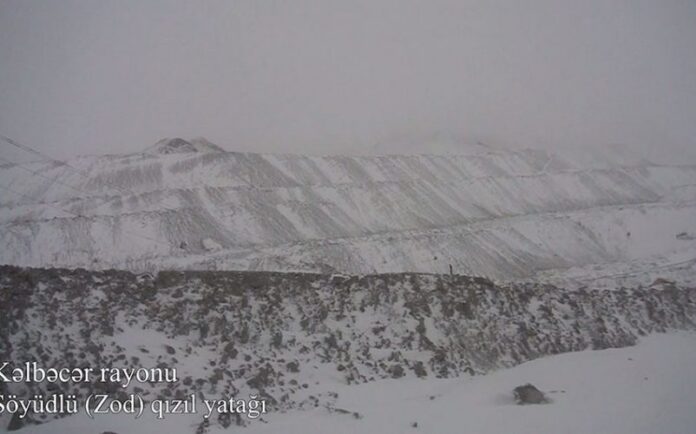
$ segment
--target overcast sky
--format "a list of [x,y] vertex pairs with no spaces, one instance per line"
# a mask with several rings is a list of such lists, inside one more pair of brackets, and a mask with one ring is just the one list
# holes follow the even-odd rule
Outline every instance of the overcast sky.
[[64,159],[78,154],[137,151],[164,137],[204,136],[230,150],[258,150],[267,152],[368,153],[376,143],[426,142],[434,136],[506,147],[572,147],[620,143],[674,150],[696,147],[696,0],[590,0],[470,1],[466,0],[266,1],[128,1],[0,0],[0,132]]

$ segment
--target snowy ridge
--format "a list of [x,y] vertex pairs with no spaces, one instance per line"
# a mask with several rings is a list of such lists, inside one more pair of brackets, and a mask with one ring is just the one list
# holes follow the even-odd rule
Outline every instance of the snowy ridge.
[[[225,152],[206,141],[174,139],[161,142],[141,154],[80,158],[69,162],[70,167],[56,163],[0,164],[0,184],[18,193],[4,195],[0,204],[0,240],[7,248],[0,252],[0,263],[28,266],[52,266],[146,270],[169,268],[329,271],[356,273],[395,272],[447,272],[450,263],[457,272],[502,279],[531,278],[542,276],[557,283],[582,285],[576,274],[568,278],[565,270],[611,266],[610,275],[629,271],[637,264],[653,264],[656,270],[687,257],[696,258],[696,244],[675,235],[696,233],[696,165],[656,165],[639,158],[609,159],[596,166],[537,150],[512,151],[484,149],[473,155],[345,156],[318,157]],[[674,275],[687,285],[696,283],[694,268]],[[636,277],[637,283],[649,284],[654,274]]]

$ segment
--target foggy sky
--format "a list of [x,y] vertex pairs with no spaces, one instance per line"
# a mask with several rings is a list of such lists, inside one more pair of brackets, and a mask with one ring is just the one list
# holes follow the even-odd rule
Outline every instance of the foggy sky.
[[62,159],[77,155],[137,151],[162,138],[204,136],[228,149],[328,154],[369,152],[377,143],[425,142],[435,136],[505,147],[572,147],[618,143],[669,150],[696,148],[696,0],[655,0],[411,1],[297,1],[130,1],[0,0],[0,132]]

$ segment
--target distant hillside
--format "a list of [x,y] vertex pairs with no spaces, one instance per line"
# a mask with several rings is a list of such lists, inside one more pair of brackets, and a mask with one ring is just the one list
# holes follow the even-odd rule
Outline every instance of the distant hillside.
[[696,165],[659,165],[628,156],[580,161],[537,150],[509,151],[476,146],[476,152],[463,155],[327,156],[319,157],[228,152],[204,139],[164,139],[142,153],[78,158],[63,164],[52,161],[0,166],[0,184],[16,194],[4,191],[0,203],[0,263],[27,266],[53,266],[142,270],[173,269],[285,270],[363,273],[415,271],[447,273],[451,264],[455,272],[487,276],[498,279],[541,279],[577,287],[602,277],[646,284],[661,276],[691,284],[696,283],[696,186]]

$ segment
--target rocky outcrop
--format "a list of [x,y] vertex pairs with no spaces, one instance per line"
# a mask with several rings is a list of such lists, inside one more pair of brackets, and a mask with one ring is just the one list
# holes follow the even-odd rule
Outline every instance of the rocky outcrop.
[[182,154],[202,152],[205,153],[212,153],[225,152],[223,149],[203,138],[197,138],[189,141],[179,138],[166,138],[159,141],[154,145],[146,149],[143,153],[153,155]]
[[[641,335],[676,329],[693,329],[696,321],[696,289],[675,288],[658,291],[643,289],[565,291],[552,286],[533,284],[497,285],[486,279],[454,275],[398,274],[359,276],[292,273],[189,271],[139,275],[123,271],[97,271],[57,269],[28,269],[0,266],[0,359],[19,364],[33,360],[47,367],[177,367],[180,380],[176,384],[138,383],[125,388],[109,383],[67,385],[61,392],[75,394],[80,399],[97,390],[112,394],[139,393],[146,399],[186,396],[191,393],[208,397],[260,395],[275,409],[331,405],[334,398],[326,389],[332,380],[350,384],[390,378],[413,377],[425,378],[480,374],[550,354],[633,345]],[[0,385],[18,396],[50,392],[42,384]]]

